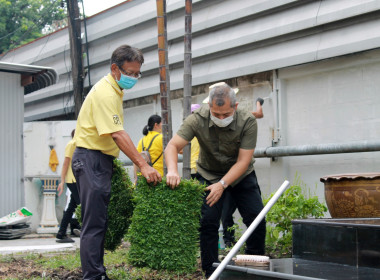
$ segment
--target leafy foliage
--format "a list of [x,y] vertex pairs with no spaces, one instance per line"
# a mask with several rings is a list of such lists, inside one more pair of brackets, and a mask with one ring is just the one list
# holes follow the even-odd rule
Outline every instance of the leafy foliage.
[[[108,227],[105,238],[105,244],[104,246],[106,250],[114,251],[121,243],[130,225],[134,208],[133,195],[134,187],[126,171],[119,160],[115,159],[111,186],[111,195],[110,202],[108,206]],[[79,205],[76,211],[76,215],[81,223],[81,210]]]
[[40,37],[43,36],[43,29],[52,28],[53,23],[63,19],[66,17],[64,9],[60,7],[61,1],[57,0],[0,0],[0,53],[2,53]]
[[194,180],[182,180],[178,187],[173,190],[167,186],[165,178],[160,183],[155,186],[148,184],[144,178],[140,176],[135,192],[136,207],[133,214],[131,226],[128,233],[128,239],[131,244],[128,256],[128,261],[132,264],[140,267],[145,266],[155,269],[164,269],[181,273],[187,273],[195,271],[197,262],[200,211],[203,199],[205,185],[200,185],[198,181]]
[[[266,252],[273,257],[290,257],[292,253],[292,220],[297,219],[303,219],[312,217],[317,218],[323,217],[325,212],[327,211],[327,207],[319,201],[317,196],[312,196],[308,198],[304,195],[299,180],[295,180],[297,181],[284,192],[284,193],[277,201],[266,216],[267,225],[266,238]],[[273,196],[273,192],[268,199],[264,199],[265,206]]]

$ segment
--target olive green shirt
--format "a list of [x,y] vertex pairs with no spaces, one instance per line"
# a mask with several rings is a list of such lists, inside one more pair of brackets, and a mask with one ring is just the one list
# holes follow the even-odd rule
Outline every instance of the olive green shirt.
[[[200,175],[210,182],[215,183],[219,181],[230,169],[238,160],[239,149],[243,149],[250,150],[256,148],[257,134],[257,122],[254,116],[249,112],[238,108],[231,124],[223,128],[216,126],[210,118],[210,111],[208,105],[204,105],[186,118],[176,134],[187,141],[191,141],[193,137],[197,137],[200,148],[199,157],[197,163],[197,168]],[[253,163],[255,161],[253,157],[248,167],[242,176],[230,185],[234,186],[246,176],[254,170]]]

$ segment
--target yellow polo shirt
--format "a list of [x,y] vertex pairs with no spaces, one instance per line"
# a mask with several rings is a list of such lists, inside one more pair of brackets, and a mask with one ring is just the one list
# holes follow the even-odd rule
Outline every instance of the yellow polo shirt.
[[70,158],[70,161],[68,169],[66,174],[65,181],[67,183],[75,183],[76,181],[72,171],[71,162],[72,164],[72,157],[76,147],[75,141],[72,139],[73,140],[69,141],[65,148],[65,159],[66,157]]
[[[151,146],[149,149],[149,151],[151,158],[152,163],[155,162],[153,166],[161,175],[162,176],[164,175],[163,158],[163,147],[162,134],[156,131],[149,131],[147,135],[140,139],[139,144],[138,142],[137,150],[142,153],[142,140],[144,144],[144,148],[147,149],[152,140],[155,135],[159,134],[153,141]],[[157,157],[159,159],[156,161]]]
[[191,169],[191,174],[195,174],[197,170],[196,162],[197,162],[199,155],[199,143],[196,137],[194,137],[191,141],[191,163],[190,161]]
[[123,130],[123,92],[110,74],[108,75],[95,84],[82,105],[77,121],[76,129],[74,138],[76,142],[77,147],[81,147],[94,150],[99,150],[105,154],[118,157],[120,150],[112,138],[111,133]]

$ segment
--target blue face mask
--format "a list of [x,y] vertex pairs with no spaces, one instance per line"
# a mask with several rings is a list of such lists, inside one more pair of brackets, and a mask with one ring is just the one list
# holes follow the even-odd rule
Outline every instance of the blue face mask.
[[117,83],[121,88],[126,89],[130,89],[136,84],[138,79],[136,78],[125,75],[119,70],[121,75],[120,78],[120,80],[116,80]]

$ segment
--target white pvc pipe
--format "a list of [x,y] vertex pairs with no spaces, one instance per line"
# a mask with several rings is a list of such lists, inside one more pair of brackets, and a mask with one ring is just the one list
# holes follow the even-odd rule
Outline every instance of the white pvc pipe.
[[215,280],[224,269],[225,267],[235,254],[236,254],[243,244],[249,237],[263,219],[268,212],[282,194],[287,188],[289,185],[289,181],[285,180],[284,182],[263,209],[234,246],[210,277],[209,280]]

